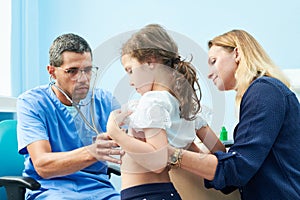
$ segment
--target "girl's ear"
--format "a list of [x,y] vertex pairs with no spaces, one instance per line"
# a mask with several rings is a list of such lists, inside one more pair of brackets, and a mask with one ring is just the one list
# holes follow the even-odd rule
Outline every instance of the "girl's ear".
[[155,65],[155,63],[151,62],[150,64],[149,62],[149,67],[150,69],[154,69]]
[[156,59],[152,57],[148,60],[148,64],[150,69],[154,69],[156,64]]
[[235,62],[238,63],[240,62],[241,56],[240,58],[240,53],[238,47],[235,47],[234,51],[235,57]]
[[49,73],[52,78],[56,79],[55,71],[55,67],[50,65],[48,65],[47,68],[48,73]]

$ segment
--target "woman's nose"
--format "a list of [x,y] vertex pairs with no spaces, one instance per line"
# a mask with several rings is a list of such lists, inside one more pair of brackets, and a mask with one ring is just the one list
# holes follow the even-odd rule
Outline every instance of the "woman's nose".
[[207,76],[208,76],[208,79],[211,79],[213,77],[213,73],[212,69],[209,69],[209,72]]

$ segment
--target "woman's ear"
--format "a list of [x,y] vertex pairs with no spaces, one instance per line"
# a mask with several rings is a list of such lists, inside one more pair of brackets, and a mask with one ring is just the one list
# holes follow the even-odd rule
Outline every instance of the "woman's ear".
[[240,53],[238,47],[235,47],[234,52],[235,58],[235,62],[238,64],[239,63],[241,58]]
[[52,78],[56,79],[55,71],[55,67],[50,65],[48,65],[47,68],[48,73],[49,73]]

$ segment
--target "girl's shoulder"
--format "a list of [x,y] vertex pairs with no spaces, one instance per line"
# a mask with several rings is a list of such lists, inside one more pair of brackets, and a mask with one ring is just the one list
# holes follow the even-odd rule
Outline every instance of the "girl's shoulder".
[[170,93],[167,91],[149,91],[142,96],[140,100],[142,102],[147,101],[145,102],[162,103],[166,103],[171,104],[178,103],[177,99]]

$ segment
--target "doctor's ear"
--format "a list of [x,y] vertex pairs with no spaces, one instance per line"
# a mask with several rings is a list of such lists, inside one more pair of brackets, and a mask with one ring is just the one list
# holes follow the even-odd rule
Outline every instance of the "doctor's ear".
[[241,57],[241,55],[239,51],[238,47],[235,47],[234,51],[235,57],[235,61],[238,65],[239,64]]
[[47,70],[50,75],[53,79],[56,79],[55,71],[55,67],[50,65],[48,65],[47,68]]

